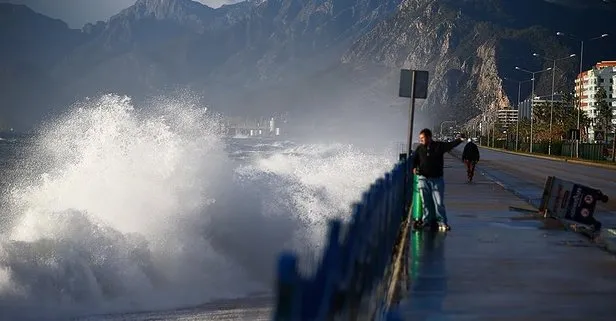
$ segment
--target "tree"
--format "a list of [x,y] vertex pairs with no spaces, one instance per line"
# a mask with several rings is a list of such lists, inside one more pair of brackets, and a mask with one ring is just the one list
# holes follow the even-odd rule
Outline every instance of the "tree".
[[[570,129],[577,129],[578,121],[578,111],[574,96],[570,92],[562,95],[562,101],[555,103],[555,111],[554,120],[558,133],[561,137],[566,137]],[[590,119],[586,113],[581,112],[579,115],[579,119],[580,129],[583,129],[590,125]]]
[[579,119],[580,139],[583,137],[587,137],[588,129],[591,123],[591,119],[588,115],[588,113],[581,110],[580,102],[580,98],[575,96],[573,93],[567,93],[563,95],[563,101],[568,105],[572,105],[574,112],[570,116],[568,124],[568,129],[578,129],[578,109],[580,109],[579,115]]
[[[562,101],[555,101],[553,105],[549,102],[545,102],[537,103],[534,107],[533,134],[535,142],[548,141],[551,137],[553,142],[561,140],[567,136],[570,129],[576,129],[577,125],[578,115],[574,100],[573,95],[564,93]],[[590,124],[590,120],[585,113],[580,113],[580,128],[584,128]],[[550,131],[550,117],[552,120],[552,131]]]
[[544,102],[540,102],[533,106],[533,141],[536,142],[546,141],[549,140],[549,134],[550,112],[551,108],[549,103]]
[[607,135],[611,130],[611,122],[613,117],[611,107],[607,101],[606,102],[607,97],[607,93],[603,87],[599,87],[596,93],[595,97],[597,108],[596,106],[597,112],[597,123],[602,125],[604,131],[604,135],[605,143],[607,143]]

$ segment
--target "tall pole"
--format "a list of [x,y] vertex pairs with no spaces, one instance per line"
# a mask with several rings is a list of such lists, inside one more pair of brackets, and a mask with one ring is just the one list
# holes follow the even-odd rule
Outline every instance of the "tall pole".
[[[533,79],[530,79],[522,81],[515,80],[505,77],[504,80],[508,80],[510,81],[517,82],[518,84],[518,89],[517,110],[516,124],[515,145],[515,150],[519,150],[519,127],[521,106],[521,84],[525,82],[531,81]],[[531,74],[534,76],[534,73],[526,70],[521,69],[518,67],[515,68]],[[510,138],[513,139],[513,136]]]
[[550,111],[550,116],[549,133],[550,133],[548,149],[548,155],[551,155],[552,139],[553,134],[552,131],[553,115],[554,97],[555,76],[556,60],[554,60],[552,69],[553,73],[552,82],[551,104]]
[[479,145],[482,146],[483,146],[482,143],[483,139],[482,139],[484,127],[483,128],[483,124],[485,120],[485,115],[483,118],[482,116],[482,121],[479,122]]
[[535,73],[532,73],[532,91],[530,105],[530,145],[529,149],[530,153],[533,153],[533,122],[534,118],[533,115],[533,111],[535,95]]
[[[549,61],[553,61],[553,67],[549,68],[544,71],[551,70],[553,71],[552,84],[552,95],[550,113],[549,135],[550,135],[549,139],[548,152],[551,156],[552,134],[553,113],[554,97],[555,75],[555,71],[556,61],[567,59],[575,56],[575,54],[572,54],[566,57],[560,58],[550,58],[544,57],[534,52],[533,56],[542,58]],[[533,101],[534,99],[534,93],[533,95]],[[534,72],[533,77],[534,79]],[[534,85],[533,88],[534,91]],[[532,113],[532,107],[531,110]],[[531,144],[532,147],[532,141]]]
[[534,110],[535,88],[535,76],[536,74],[551,70],[553,68],[548,68],[543,70],[537,71],[531,71],[518,67],[514,68],[521,71],[532,75],[532,91],[530,105],[530,151],[532,154],[533,150],[533,131],[534,115],[533,108]]
[[411,89],[411,93],[409,109],[409,116],[408,139],[408,150],[407,157],[410,157],[413,149],[412,150],[413,138],[414,115],[415,101],[415,82],[416,72],[414,71],[412,72]]
[[516,133],[515,150],[518,151],[519,135],[519,130],[520,110],[520,103],[521,91],[521,87],[522,81],[519,82],[518,91],[517,111],[516,128]]
[[490,126],[490,122],[488,119],[487,128],[487,142],[486,146],[490,147],[490,134],[491,130]]
[[[579,144],[581,133],[580,121],[580,117],[582,106],[583,79],[582,77],[579,82],[580,89],[578,93],[579,95],[579,104],[577,122],[577,127],[578,133],[576,141],[576,157],[580,158],[579,157]],[[579,38],[576,36],[560,32],[555,33],[559,36],[564,36],[568,37],[572,39],[579,40],[581,44],[580,55],[580,61],[579,76],[581,76],[583,69],[583,62],[584,40]],[[593,38],[587,39],[587,41],[591,41],[600,39],[610,36],[607,34],[603,34]]]
[[578,102],[577,125],[577,129],[578,133],[576,137],[576,143],[575,148],[576,158],[579,158],[579,143],[581,134],[580,121],[580,117],[582,106],[583,81],[583,77],[581,76],[583,71],[583,58],[584,46],[584,42],[585,41],[581,40],[580,61],[579,72],[578,77],[580,77],[579,81]]
[[492,122],[492,146],[494,149],[495,145],[495,122]]
[[615,162],[616,160],[616,125],[613,125],[613,131],[614,137],[613,135],[612,150],[612,162]]

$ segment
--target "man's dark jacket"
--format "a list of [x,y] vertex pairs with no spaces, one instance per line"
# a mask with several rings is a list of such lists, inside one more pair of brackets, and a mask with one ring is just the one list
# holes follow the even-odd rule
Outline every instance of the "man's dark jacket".
[[456,140],[451,142],[445,142],[433,141],[428,145],[419,145],[414,152],[413,167],[417,169],[417,174],[429,178],[435,178],[442,177],[444,173],[444,154],[450,151],[462,142],[462,140]]
[[462,155],[462,159],[463,161],[467,160],[472,161],[479,161],[480,157],[479,149],[478,148],[476,144],[472,142],[468,142],[465,146]]

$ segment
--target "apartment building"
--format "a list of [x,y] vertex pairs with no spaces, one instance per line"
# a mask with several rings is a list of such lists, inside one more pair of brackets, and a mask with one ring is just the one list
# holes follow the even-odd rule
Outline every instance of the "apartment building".
[[[612,112],[616,117],[616,67],[616,61],[601,61],[595,65],[592,69],[583,72],[579,74],[575,82],[575,92],[576,98],[581,99],[581,105],[582,111],[586,113],[591,120],[591,125],[588,132],[589,141],[594,141],[596,123],[596,119],[598,115],[597,108],[596,93],[599,88],[603,87],[607,94],[607,101],[612,108]],[[616,118],[611,121],[616,124]]]
[[[532,103],[531,107],[531,99],[529,98],[521,102],[519,108],[519,115],[520,119],[530,119],[531,109],[539,105],[549,105],[552,101],[551,96],[545,95],[547,96],[536,96]],[[558,103],[562,101],[563,98],[561,94],[554,94],[554,103]],[[544,99],[548,97],[550,99]]]
[[504,128],[508,128],[510,124],[514,124],[517,122],[518,116],[518,110],[511,108],[506,108],[504,109],[499,109],[497,112],[498,122],[503,125]]

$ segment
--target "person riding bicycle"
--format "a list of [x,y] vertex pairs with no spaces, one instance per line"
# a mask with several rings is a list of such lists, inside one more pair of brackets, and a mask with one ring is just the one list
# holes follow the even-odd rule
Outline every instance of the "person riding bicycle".
[[462,160],[465,164],[467,168],[468,183],[472,181],[474,175],[475,167],[480,158],[479,150],[476,144],[470,139],[469,139],[463,150],[462,156]]

